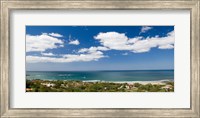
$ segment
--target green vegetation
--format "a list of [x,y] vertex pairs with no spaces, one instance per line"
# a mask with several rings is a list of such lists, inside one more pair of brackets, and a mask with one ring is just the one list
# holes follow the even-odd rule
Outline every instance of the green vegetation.
[[147,84],[133,83],[134,84],[124,83],[120,83],[102,82],[90,82],[74,81],[56,80],[52,81],[46,80],[41,80],[35,79],[37,80],[26,80],[26,91],[29,92],[173,92],[174,90],[174,82],[172,81],[166,81],[165,83],[159,84],[150,84],[152,83]]

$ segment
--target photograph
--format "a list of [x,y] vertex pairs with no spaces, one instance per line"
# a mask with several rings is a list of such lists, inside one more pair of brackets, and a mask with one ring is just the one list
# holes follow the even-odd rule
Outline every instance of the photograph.
[[119,26],[89,26],[91,25],[82,26],[75,25],[69,26],[52,26],[44,25],[36,26],[27,24],[25,37],[26,53],[25,60],[26,58],[26,92],[174,92],[174,59],[175,35],[174,26]]

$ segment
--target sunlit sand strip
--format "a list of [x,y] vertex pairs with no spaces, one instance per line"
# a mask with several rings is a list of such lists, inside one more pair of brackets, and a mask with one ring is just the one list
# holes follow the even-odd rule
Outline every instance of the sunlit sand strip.
[[96,80],[92,80],[82,81],[85,82],[101,82],[114,83],[126,83],[130,84],[139,83],[145,85],[150,83],[153,84],[157,84],[164,85],[167,83],[165,82],[170,82],[174,80],[168,79],[165,80],[151,81],[106,81]]

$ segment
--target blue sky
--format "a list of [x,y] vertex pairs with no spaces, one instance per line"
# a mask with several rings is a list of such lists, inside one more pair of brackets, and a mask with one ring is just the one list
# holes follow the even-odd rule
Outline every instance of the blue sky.
[[174,42],[175,38],[174,31],[174,26],[26,26],[26,69],[30,71],[59,71],[100,70],[140,70],[163,69],[174,69]]

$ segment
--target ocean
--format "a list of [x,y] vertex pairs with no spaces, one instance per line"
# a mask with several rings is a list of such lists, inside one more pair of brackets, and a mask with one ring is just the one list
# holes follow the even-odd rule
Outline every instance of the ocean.
[[174,80],[174,70],[116,70],[112,71],[27,71],[26,74],[26,79],[32,80],[32,79],[51,80],[72,80],[91,81],[111,81],[115,82],[126,81],[150,81],[169,80]]

